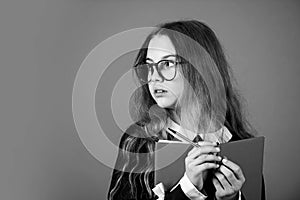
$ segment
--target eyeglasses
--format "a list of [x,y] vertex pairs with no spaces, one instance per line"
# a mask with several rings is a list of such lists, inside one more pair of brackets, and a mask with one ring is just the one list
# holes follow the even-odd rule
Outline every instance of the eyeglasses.
[[134,68],[139,79],[144,83],[149,83],[151,80],[151,76],[153,75],[154,71],[154,65],[160,77],[164,80],[170,81],[174,79],[176,75],[177,71],[177,68],[178,64],[182,64],[184,62],[173,60],[161,60],[157,63],[139,63],[134,66]]

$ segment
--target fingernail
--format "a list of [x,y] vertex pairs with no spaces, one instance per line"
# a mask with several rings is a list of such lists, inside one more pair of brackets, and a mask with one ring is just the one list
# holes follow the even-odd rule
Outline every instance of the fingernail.
[[219,153],[220,149],[219,146],[218,148],[217,146],[216,151],[218,151]]
[[227,159],[225,158],[223,158],[222,162],[225,163],[227,162]]
[[218,160],[222,160],[222,157],[218,156]]

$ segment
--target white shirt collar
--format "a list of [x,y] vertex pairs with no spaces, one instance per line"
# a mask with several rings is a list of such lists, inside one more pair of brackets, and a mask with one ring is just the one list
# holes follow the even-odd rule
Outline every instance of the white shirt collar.
[[[199,134],[202,139],[202,140],[207,141],[213,142],[224,143],[228,142],[232,137],[232,135],[228,129],[224,126],[215,132],[203,134]],[[182,134],[185,133],[186,136],[190,138],[189,139],[193,140],[197,135],[198,134],[194,133],[191,131],[183,128],[171,119],[168,119],[169,128],[170,128]],[[170,132],[169,133],[171,134],[176,138],[180,140],[181,141],[183,141],[179,136]]]

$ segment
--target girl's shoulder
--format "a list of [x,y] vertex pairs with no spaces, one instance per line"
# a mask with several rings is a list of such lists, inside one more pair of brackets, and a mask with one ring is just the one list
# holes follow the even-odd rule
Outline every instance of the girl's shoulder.
[[125,130],[125,131],[122,136],[121,141],[125,139],[132,138],[130,139],[145,138],[146,134],[145,127],[139,123],[137,122],[132,124]]
[[138,123],[133,123],[135,124],[132,124],[126,129],[121,138],[120,141],[119,145],[120,149],[126,149],[129,151],[134,151],[132,152],[141,151],[145,151],[146,146],[155,142],[153,140],[151,137],[147,136],[147,134],[144,126],[143,126]]

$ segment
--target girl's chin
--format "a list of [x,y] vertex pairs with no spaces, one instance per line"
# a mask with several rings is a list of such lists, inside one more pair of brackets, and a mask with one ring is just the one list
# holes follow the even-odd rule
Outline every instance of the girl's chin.
[[171,102],[164,102],[156,101],[157,105],[162,108],[174,109],[175,103]]

